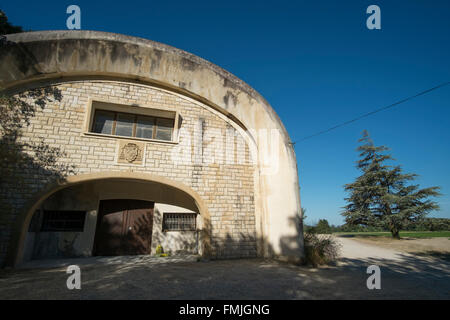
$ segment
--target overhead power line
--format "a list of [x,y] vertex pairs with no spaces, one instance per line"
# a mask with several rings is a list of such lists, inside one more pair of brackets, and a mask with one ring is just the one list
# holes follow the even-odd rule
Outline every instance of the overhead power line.
[[438,85],[414,95],[401,100],[389,105],[364,114],[357,117],[353,119],[346,121],[334,126],[327,129],[305,137],[297,141],[300,142],[318,136],[336,129],[340,127],[344,126],[357,121],[361,119],[377,113],[393,107],[406,102],[415,98],[433,91],[450,84],[450,81]]

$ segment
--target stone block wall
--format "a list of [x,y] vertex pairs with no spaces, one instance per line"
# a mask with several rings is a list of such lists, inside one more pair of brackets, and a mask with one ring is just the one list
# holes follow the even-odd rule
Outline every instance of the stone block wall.
[[[185,184],[197,192],[205,202],[210,213],[212,254],[217,257],[256,257],[254,186],[255,166],[251,158],[249,147],[232,122],[206,105],[175,93],[145,85],[124,82],[96,80],[84,80],[50,84],[61,90],[62,100],[48,103],[43,110],[38,109],[24,133],[22,141],[37,142],[41,139],[50,146],[59,148],[67,154],[59,160],[62,163],[74,165],[75,174],[99,173],[106,171],[127,171],[151,173]],[[180,134],[178,143],[145,141],[145,155],[142,165],[117,163],[118,138],[85,134],[86,120],[91,100],[115,103],[130,106],[131,113],[133,106],[157,109],[161,108],[179,111],[181,118]],[[10,224],[5,224],[1,232],[0,264],[5,257],[12,231],[11,224],[30,199],[55,177],[52,171],[32,166],[21,168],[20,176],[26,188],[12,182],[1,196],[8,200],[11,206]],[[187,150],[191,150],[191,159],[186,158]]]

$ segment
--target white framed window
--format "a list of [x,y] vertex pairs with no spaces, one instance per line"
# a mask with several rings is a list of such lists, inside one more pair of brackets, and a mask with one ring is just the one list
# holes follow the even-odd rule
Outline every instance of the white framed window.
[[169,142],[177,142],[178,113],[174,111],[147,108],[115,104],[97,101],[92,101],[89,116],[87,129],[85,133],[89,134],[102,135],[110,137],[121,137],[143,140],[151,140]]

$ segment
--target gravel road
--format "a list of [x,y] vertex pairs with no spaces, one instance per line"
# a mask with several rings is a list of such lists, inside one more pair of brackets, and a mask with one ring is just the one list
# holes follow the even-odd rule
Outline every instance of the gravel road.
[[[24,269],[0,270],[0,299],[217,299],[224,300],[231,299],[246,300],[267,299],[450,299],[450,265],[449,261],[434,257],[417,256],[361,243],[347,238],[338,238],[342,245],[342,256],[337,265],[317,268],[300,267],[273,261],[259,259],[225,260],[197,262],[195,257],[163,258],[144,256],[76,259],[59,261],[40,261],[27,265]],[[66,267],[71,264],[78,264],[81,269],[81,290],[68,290],[66,284],[67,278]],[[378,265],[381,270],[381,290],[368,290],[366,284],[368,276],[366,268],[371,265]]]

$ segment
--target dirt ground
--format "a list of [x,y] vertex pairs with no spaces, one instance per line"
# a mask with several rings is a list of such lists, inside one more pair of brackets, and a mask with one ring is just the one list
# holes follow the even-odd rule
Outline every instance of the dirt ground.
[[[145,256],[75,259],[55,261],[36,261],[16,270],[0,270],[0,299],[192,299],[245,300],[268,299],[450,299],[450,262],[432,255],[416,255],[356,241],[351,239],[342,238],[337,240],[342,243],[342,255],[337,265],[318,268],[301,267],[278,262],[259,259],[199,261],[194,256],[161,258]],[[81,290],[68,290],[66,284],[67,278],[66,269],[69,264],[79,265],[81,269]],[[374,264],[381,268],[381,290],[368,290],[366,284],[368,278],[367,267]]]
[[380,246],[384,248],[396,250],[404,252],[417,253],[422,253],[420,254],[428,253],[432,254],[433,253],[437,254],[439,253],[446,254],[450,254],[450,238],[445,237],[439,238],[418,239],[412,238],[403,238],[399,240],[394,239],[387,237],[355,237],[351,239],[360,242]]

